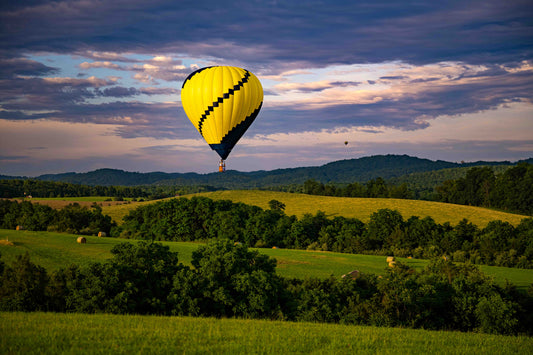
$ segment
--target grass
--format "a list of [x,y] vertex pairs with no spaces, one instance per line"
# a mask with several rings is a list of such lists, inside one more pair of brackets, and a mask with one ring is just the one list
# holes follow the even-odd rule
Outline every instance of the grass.
[[289,215],[295,215],[299,217],[306,213],[314,214],[319,210],[325,212],[328,217],[340,216],[359,219],[365,223],[369,221],[370,215],[380,209],[386,208],[399,211],[405,219],[414,216],[424,217],[430,216],[438,223],[450,222],[454,226],[464,218],[480,227],[485,227],[491,220],[498,220],[507,221],[515,226],[523,219],[529,216],[507,213],[479,207],[467,206],[428,201],[399,199],[367,198],[332,197],[269,191],[247,190],[233,190],[195,194],[213,199],[226,199],[258,206],[264,209],[269,209],[268,202],[273,199],[280,201],[286,205],[285,212]]
[[[138,241],[112,238],[102,238],[87,236],[87,244],[78,244],[76,240],[78,236],[58,233],[5,230],[0,230],[0,240],[9,240],[14,246],[0,244],[0,253],[3,261],[9,264],[14,261],[16,256],[28,252],[32,261],[50,271],[65,267],[73,263],[84,266],[94,261],[104,261],[112,256],[110,251],[114,245],[124,242],[136,242]],[[325,278],[331,276],[338,277],[356,269],[364,273],[383,275],[387,267],[386,256],[381,256],[350,254],[316,251],[309,251],[286,249],[266,249],[256,249],[278,261],[277,272],[282,276],[299,278],[314,277]],[[533,270],[489,266],[481,265],[481,270],[488,275],[494,277],[495,282],[501,285],[505,284],[506,279],[521,289],[527,289],[533,282]],[[171,251],[178,252],[179,261],[186,265],[190,265],[192,258],[192,252],[197,249],[200,243],[190,242],[161,242],[168,245]],[[397,259],[416,269],[420,269],[426,266],[429,260],[398,258]]]
[[38,198],[26,199],[18,198],[13,200],[22,201],[29,201],[33,203],[45,205],[49,206],[55,209],[59,209],[64,207],[70,204],[77,203],[81,206],[87,207],[91,207],[95,202],[104,209],[111,206],[117,206],[131,204],[135,204],[136,202],[130,200],[132,199],[125,199],[125,201],[114,201],[112,197],[98,196],[88,196],[86,197],[67,197],[45,198]]
[[[370,198],[358,198],[317,196],[282,192],[251,190],[233,190],[229,191],[219,191],[187,195],[183,197],[204,196],[216,200],[225,199],[237,202],[258,206],[264,209],[269,209],[268,202],[273,199],[280,201],[286,205],[285,214],[301,217],[306,213],[314,214],[319,210],[325,212],[329,218],[340,216],[359,219],[364,222],[368,222],[372,213],[385,208],[399,211],[405,219],[414,216],[424,217],[430,216],[438,223],[450,222],[453,226],[457,224],[464,218],[481,228],[485,227],[491,220],[499,220],[506,221],[516,226],[524,218],[528,218],[528,216],[503,212],[485,208],[417,200]],[[119,225],[130,210],[155,201],[146,202],[134,202],[126,204],[103,206],[103,213],[111,216]]]
[[0,354],[57,354],[61,353],[78,354],[102,354],[106,353],[125,354],[152,354],[156,353],[179,354],[307,354],[311,353],[322,354],[411,354],[420,353],[443,354],[527,354],[533,351],[533,338],[520,336],[515,337],[483,334],[362,326],[258,320],[226,319],[98,314],[94,315],[49,313],[0,313]]

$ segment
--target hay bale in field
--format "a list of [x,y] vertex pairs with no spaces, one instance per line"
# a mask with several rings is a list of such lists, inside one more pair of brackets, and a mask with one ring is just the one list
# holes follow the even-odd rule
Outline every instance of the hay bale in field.
[[17,225],[16,228],[17,232],[19,230],[24,230],[24,227],[21,225]]
[[85,244],[87,242],[85,237],[78,237],[77,240],[77,242],[81,244]]
[[275,246],[273,246],[272,249],[279,249]]
[[394,266],[395,268],[395,261],[392,261],[388,263],[389,267],[393,268]]
[[393,262],[395,261],[395,257],[391,256],[388,256],[386,260],[387,262],[388,263]]
[[350,277],[350,278],[355,280],[359,278],[360,277],[360,273],[359,270],[354,270],[344,275],[342,275],[342,278]]
[[408,259],[412,259],[412,256],[408,256]]
[[106,232],[102,232],[101,230],[98,234],[98,237],[106,237],[106,235],[107,237]]

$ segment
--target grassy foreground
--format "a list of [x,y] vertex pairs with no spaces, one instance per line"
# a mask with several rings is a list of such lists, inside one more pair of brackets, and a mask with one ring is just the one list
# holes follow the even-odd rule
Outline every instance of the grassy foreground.
[[78,354],[114,353],[119,354],[152,354],[156,353],[175,354],[304,354],[314,353],[351,354],[416,354],[420,353],[443,354],[525,354],[533,352],[533,338],[455,332],[433,331],[378,327],[254,320],[179,317],[65,314],[43,313],[0,313],[0,353],[49,354],[69,353]]
[[[28,252],[32,261],[50,271],[65,267],[73,263],[83,266],[95,261],[101,262],[111,257],[110,251],[114,245],[124,242],[137,242],[133,240],[128,240],[112,238],[102,238],[87,236],[87,244],[78,244],[76,240],[78,236],[60,233],[5,230],[0,229],[0,241],[8,239],[14,245],[4,245],[0,243],[0,252],[2,260],[9,264],[15,260],[16,255],[21,255]],[[301,278],[312,277],[325,278],[332,275],[338,277],[356,269],[364,273],[383,275],[387,265],[385,256],[380,256],[286,249],[256,249],[277,260],[277,273],[283,276]],[[496,283],[503,285],[506,279],[521,289],[527,289],[533,282],[533,270],[480,265],[480,269],[486,274],[493,277]],[[160,242],[169,246],[171,251],[178,252],[179,261],[189,266],[192,259],[192,252],[197,249],[200,243],[188,242]],[[397,259],[416,269],[420,269],[426,266],[429,260],[399,258]]]
[[[481,228],[485,227],[491,220],[499,220],[506,221],[514,225],[519,224],[522,219],[528,216],[497,211],[485,208],[417,200],[373,198],[360,198],[317,196],[282,192],[251,190],[232,190],[230,191],[218,191],[184,196],[184,197],[203,196],[216,200],[224,199],[256,206],[266,209],[270,208],[268,202],[273,199],[280,201],[286,205],[285,214],[300,217],[307,213],[315,214],[319,210],[325,212],[328,217],[342,216],[349,218],[356,218],[366,223],[368,222],[371,214],[379,210],[386,208],[399,211],[405,220],[412,216],[426,217],[430,216],[438,223],[450,222],[454,226],[464,218]],[[154,201],[117,205],[103,206],[103,213],[107,214],[120,224],[123,218],[131,210],[148,203],[154,203]]]

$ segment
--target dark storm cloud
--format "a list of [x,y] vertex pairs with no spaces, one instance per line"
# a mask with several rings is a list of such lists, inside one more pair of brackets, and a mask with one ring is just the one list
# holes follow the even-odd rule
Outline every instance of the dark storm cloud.
[[532,58],[533,7],[529,0],[491,1],[449,1],[431,2],[409,1],[315,1],[311,2],[291,1],[270,2],[264,1],[236,1],[232,2],[208,1],[86,1],[48,1],[3,5],[0,15],[0,47],[6,52],[44,51],[58,53],[97,51],[120,52],[132,51],[148,53],[171,51],[193,55],[244,61],[264,70],[276,70],[277,63],[298,63],[298,66],[324,66],[335,63],[362,63],[398,60],[414,63],[426,63],[442,61],[463,61],[473,63],[492,63],[515,62]]
[[36,61],[23,58],[0,58],[0,78],[8,78],[18,76],[39,76],[55,74],[59,72],[59,68],[50,67]]

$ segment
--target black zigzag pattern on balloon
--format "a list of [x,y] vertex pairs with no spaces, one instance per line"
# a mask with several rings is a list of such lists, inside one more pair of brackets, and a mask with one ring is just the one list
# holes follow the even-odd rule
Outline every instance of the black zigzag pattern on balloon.
[[251,114],[238,124],[229,132],[223,138],[220,144],[210,144],[211,148],[219,154],[222,159],[226,159],[237,142],[244,134],[248,128],[253,122],[257,116],[262,106],[262,101],[258,108],[251,113]]
[[206,109],[204,113],[201,117],[198,127],[199,132],[203,135],[202,128],[203,130],[203,122],[213,110],[221,104],[222,104],[224,100],[229,98],[235,91],[239,91],[244,85],[246,83],[247,83],[251,73],[245,70],[245,74],[243,78],[232,88],[227,91],[229,92],[224,93],[223,96],[217,98],[217,100],[213,102],[211,106],[208,106],[207,111]]

